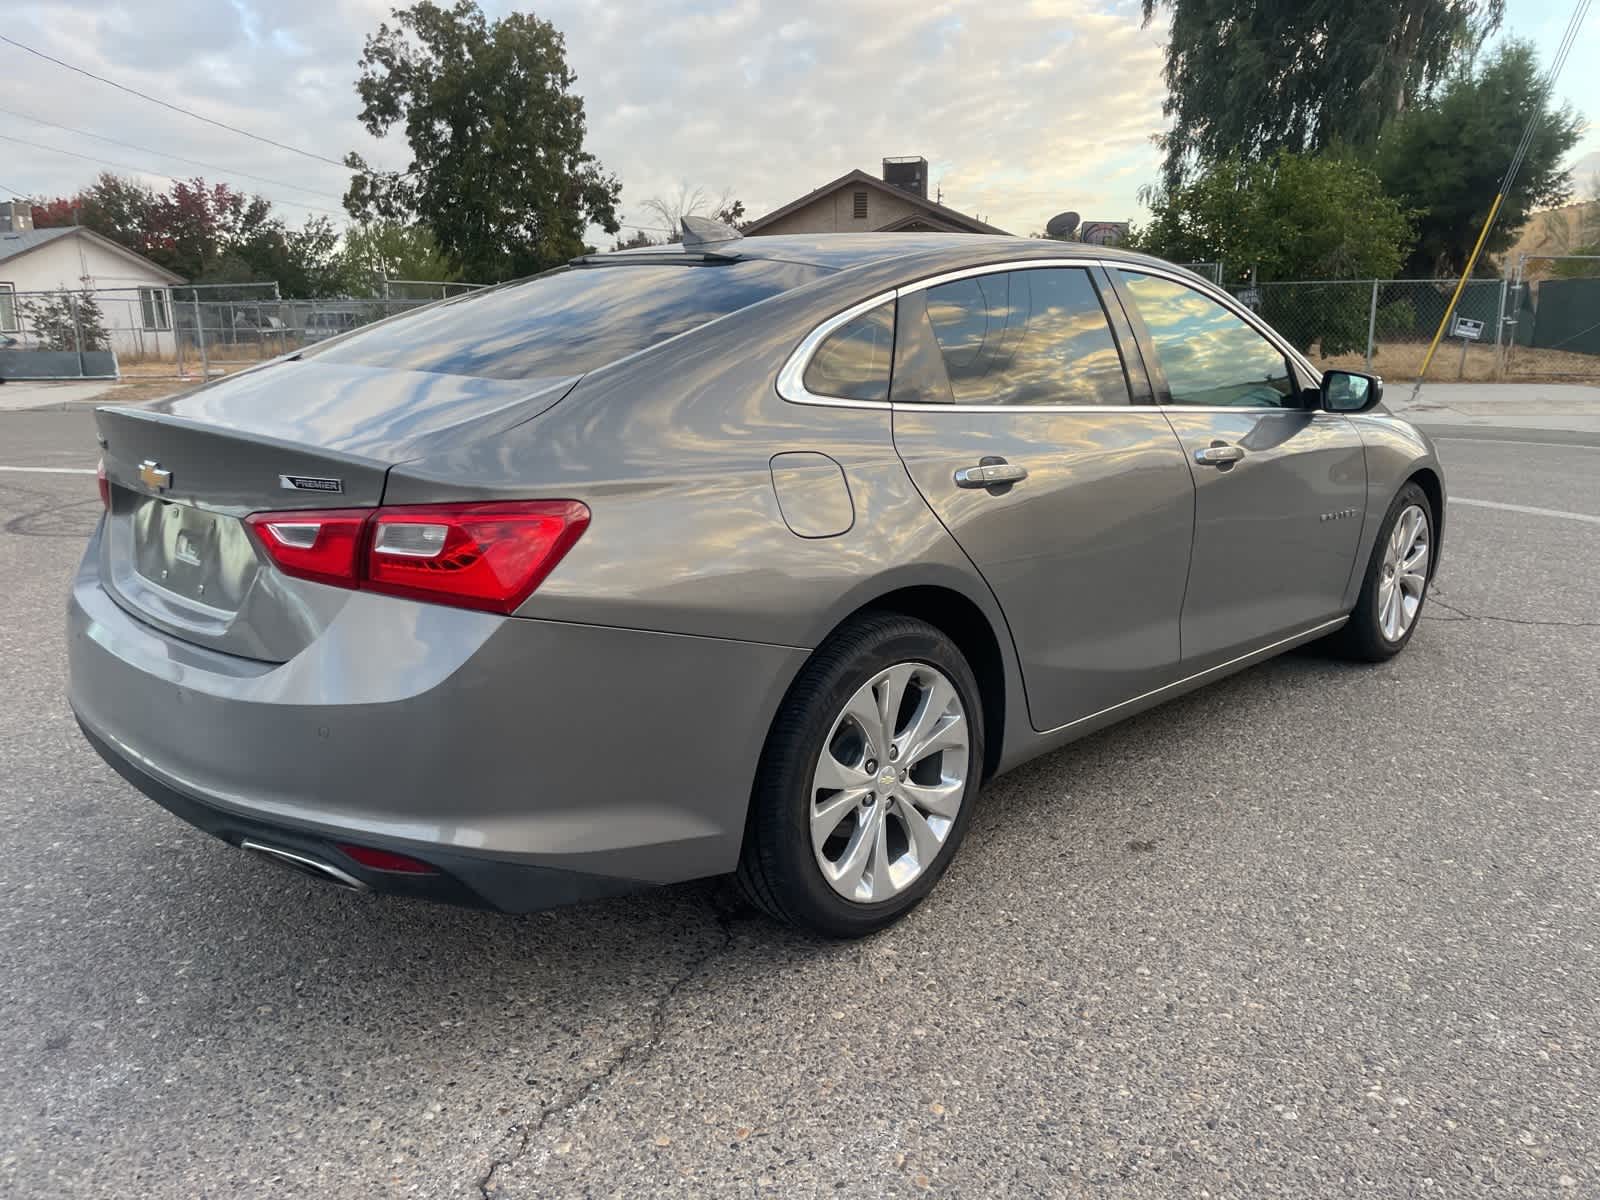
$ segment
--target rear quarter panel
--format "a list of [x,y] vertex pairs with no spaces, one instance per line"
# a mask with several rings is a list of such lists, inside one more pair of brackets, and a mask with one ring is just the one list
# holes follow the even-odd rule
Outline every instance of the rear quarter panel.
[[[774,381],[785,358],[817,322],[892,285],[894,277],[879,270],[823,279],[589,375],[554,409],[497,437],[399,466],[391,471],[385,504],[492,495],[582,499],[593,519],[583,537],[517,615],[813,649],[851,613],[899,587],[941,586],[968,598],[988,619],[1005,658],[1007,714],[1024,714],[1010,634],[992,592],[917,492],[893,445],[889,410],[793,404],[778,396]],[[854,513],[853,523],[836,537],[801,537],[786,522],[773,485],[771,459],[790,451],[823,453],[843,468]]]

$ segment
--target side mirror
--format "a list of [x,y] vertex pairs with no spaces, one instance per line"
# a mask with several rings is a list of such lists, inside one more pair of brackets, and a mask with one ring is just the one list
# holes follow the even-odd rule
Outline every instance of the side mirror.
[[1383,383],[1380,377],[1357,372],[1330,370],[1323,373],[1320,391],[1320,406],[1326,411],[1337,413],[1360,413],[1369,411],[1382,401]]

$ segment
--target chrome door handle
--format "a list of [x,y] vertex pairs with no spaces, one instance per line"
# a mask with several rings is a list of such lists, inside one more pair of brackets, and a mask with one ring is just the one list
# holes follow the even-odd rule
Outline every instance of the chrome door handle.
[[1194,460],[1201,465],[1228,466],[1244,458],[1246,450],[1237,446],[1221,444],[1214,445],[1194,451]]
[[959,469],[954,474],[954,480],[958,487],[975,489],[1013,484],[1025,479],[1028,473],[1025,467],[1000,461]]

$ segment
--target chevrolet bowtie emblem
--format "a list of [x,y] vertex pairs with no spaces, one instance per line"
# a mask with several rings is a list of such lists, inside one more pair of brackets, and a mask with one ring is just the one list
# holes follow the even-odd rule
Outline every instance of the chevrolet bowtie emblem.
[[158,491],[164,491],[171,487],[172,474],[169,470],[163,469],[156,460],[146,460],[140,465],[139,476],[141,482],[151,489]]

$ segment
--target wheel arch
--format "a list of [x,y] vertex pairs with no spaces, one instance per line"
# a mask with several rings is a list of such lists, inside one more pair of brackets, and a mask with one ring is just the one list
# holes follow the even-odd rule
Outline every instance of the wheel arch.
[[1413,471],[1407,478],[1406,483],[1416,483],[1426,495],[1433,511],[1434,523],[1434,547],[1429,566],[1429,579],[1436,573],[1442,551],[1443,532],[1445,523],[1445,499],[1442,479],[1436,470],[1428,466],[1422,466]]
[[1005,741],[1007,706],[1006,663],[999,634],[984,611],[964,593],[938,584],[914,584],[890,590],[858,606],[836,624],[828,636],[857,617],[870,612],[890,612],[925,621],[949,637],[965,657],[977,679],[984,719],[985,741],[984,780],[997,772]]

